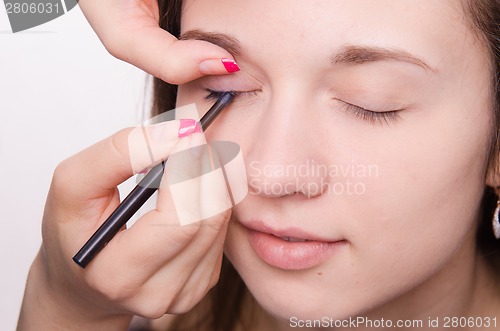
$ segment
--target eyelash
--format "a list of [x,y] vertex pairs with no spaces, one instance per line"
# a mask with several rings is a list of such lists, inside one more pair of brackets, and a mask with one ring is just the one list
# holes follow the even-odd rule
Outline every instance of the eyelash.
[[254,95],[258,92],[256,91],[219,91],[208,89],[205,90],[209,93],[205,97],[206,100],[216,100],[221,97],[224,93],[229,93],[235,97],[237,97],[241,95]]
[[341,102],[346,110],[351,113],[357,118],[361,119],[368,122],[373,125],[374,124],[389,124],[398,120],[401,119],[399,112],[403,110],[403,109],[392,110],[388,111],[374,111],[337,99],[333,99]]
[[[389,124],[400,119],[399,111],[404,109],[400,109],[380,112],[371,110],[358,106],[349,103],[339,99],[333,99],[340,102],[341,102],[347,111],[353,114],[354,116],[371,124]],[[208,89],[206,89],[208,93],[205,97],[206,100],[215,100],[222,96],[223,93],[229,93],[236,97],[243,95],[255,95],[258,91],[219,91]]]

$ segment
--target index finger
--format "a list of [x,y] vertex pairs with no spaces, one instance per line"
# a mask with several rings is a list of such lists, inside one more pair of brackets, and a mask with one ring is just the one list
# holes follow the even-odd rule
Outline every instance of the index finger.
[[75,203],[82,200],[86,201],[106,196],[116,189],[116,186],[144,168],[160,162],[162,158],[167,157],[177,142],[179,138],[195,131],[198,123],[194,120],[172,120],[153,125],[124,129],[67,159],[60,164],[55,172],[52,189],[61,192],[64,199],[69,199]]
[[152,27],[142,31],[138,31],[129,37],[128,44],[129,50],[127,58],[124,60],[169,83],[177,85],[190,81],[205,75],[220,75],[235,72],[240,70],[233,57],[229,52],[218,46],[208,42],[200,40],[179,40],[166,31],[156,27]]

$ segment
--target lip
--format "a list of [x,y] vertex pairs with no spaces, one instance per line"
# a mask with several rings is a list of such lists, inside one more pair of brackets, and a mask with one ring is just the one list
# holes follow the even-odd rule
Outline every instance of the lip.
[[[345,240],[332,240],[315,235],[298,228],[275,229],[259,221],[240,223],[247,233],[249,242],[251,246],[258,256],[266,263],[277,268],[287,270],[302,270],[311,268],[319,265],[327,260],[339,249],[348,242]],[[287,241],[281,237],[287,237],[305,239],[308,241]]]

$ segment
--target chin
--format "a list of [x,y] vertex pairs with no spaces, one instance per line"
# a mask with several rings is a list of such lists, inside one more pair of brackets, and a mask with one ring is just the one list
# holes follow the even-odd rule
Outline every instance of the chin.
[[322,264],[313,267],[299,270],[287,270],[270,265],[261,259],[249,246],[248,242],[229,236],[226,245],[226,255],[232,263],[242,278],[250,292],[260,306],[271,315],[287,323],[293,317],[301,319],[320,319],[324,318],[341,319],[356,315],[368,308],[367,292],[360,290],[352,290],[357,282],[352,278],[350,270],[340,273],[334,256]]

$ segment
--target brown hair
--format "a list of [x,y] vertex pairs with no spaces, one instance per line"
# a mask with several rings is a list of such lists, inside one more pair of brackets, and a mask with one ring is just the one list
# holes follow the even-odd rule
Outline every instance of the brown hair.
[[[500,179],[500,81],[500,0],[467,0],[462,2],[464,7],[464,12],[469,13],[468,19],[480,42],[484,44],[490,55],[490,66],[492,74],[492,106],[493,114],[492,129],[488,168],[494,178]],[[477,242],[480,249],[492,264],[496,270],[500,273],[500,253],[499,242],[493,235],[491,227],[492,216],[499,198],[499,188],[486,187],[483,199],[483,220],[479,225]]]
[[[241,311],[244,299],[250,297],[245,285],[235,269],[226,258],[224,258],[219,282],[200,303],[189,313],[179,316],[169,329],[173,330],[232,331],[239,322],[241,327]],[[473,29],[477,32],[478,38],[487,48],[491,56],[492,83],[493,89],[492,103],[494,112],[492,127],[493,127],[489,163],[490,170],[498,174],[498,165],[500,150],[500,0],[464,0],[464,11],[470,14],[468,18]],[[498,198],[492,188],[486,187],[483,201],[483,220],[479,226],[478,237],[478,244],[484,255],[488,257],[497,270],[500,270],[500,253],[499,242],[495,240],[491,228],[491,218]],[[179,38],[182,4],[182,0],[158,0],[160,15],[160,27]],[[152,116],[157,115],[175,107],[177,87],[155,78],[153,88],[153,103]]]
[[[188,313],[178,316],[169,327],[169,330],[181,331],[185,330],[212,331],[230,331],[234,330],[239,321],[244,298],[247,291],[246,287],[241,278],[230,262],[224,255],[220,276],[218,283],[197,306]],[[177,91],[177,86],[166,83],[158,78],[154,78],[153,87],[153,103],[152,116],[155,116],[175,108]],[[182,0],[158,0],[160,16],[160,27],[168,31],[179,39],[180,36],[180,23],[182,7]]]

